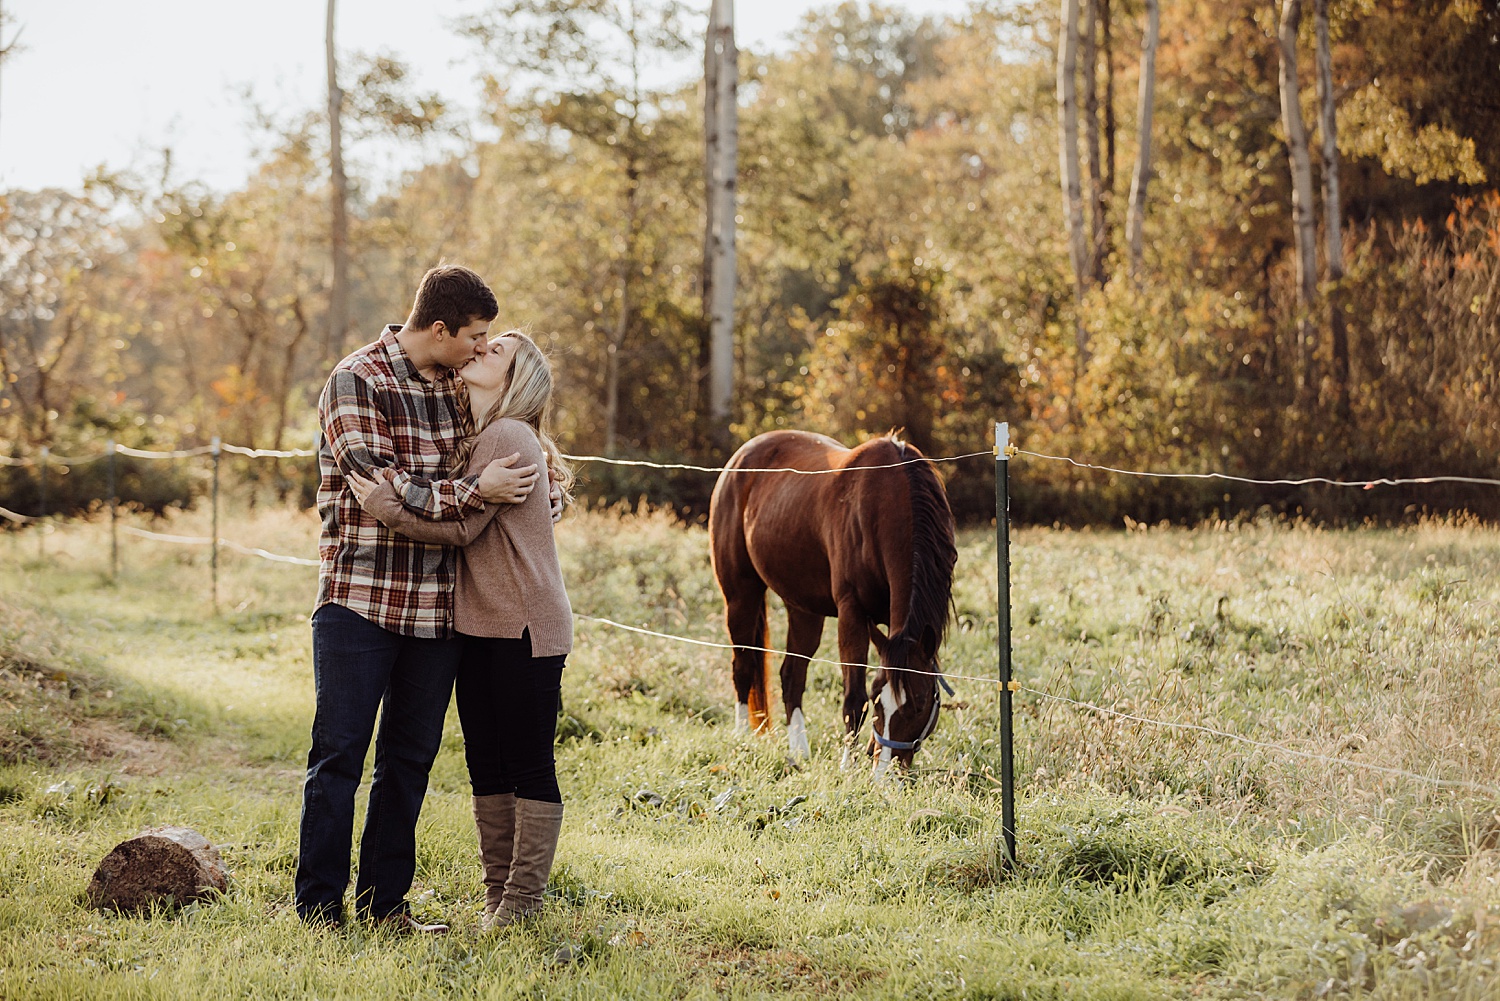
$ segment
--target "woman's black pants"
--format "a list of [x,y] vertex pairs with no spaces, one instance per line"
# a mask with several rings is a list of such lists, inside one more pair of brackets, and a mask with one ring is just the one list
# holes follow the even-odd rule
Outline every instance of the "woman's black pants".
[[516,639],[463,636],[464,649],[457,673],[457,701],[465,742],[465,755],[474,796],[514,793],[518,798],[554,803],[562,802],[556,775],[553,749],[564,656],[532,657],[529,634]]

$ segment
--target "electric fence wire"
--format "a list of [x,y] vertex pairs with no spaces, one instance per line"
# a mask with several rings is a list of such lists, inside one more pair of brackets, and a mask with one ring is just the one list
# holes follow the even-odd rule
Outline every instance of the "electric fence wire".
[[[1355,770],[1372,771],[1422,782],[1441,787],[1462,788],[1500,797],[1500,788],[1468,780],[1445,779],[1412,771],[1305,751],[1198,724],[1156,719],[1059,695],[1020,684],[1017,690],[1044,699],[1102,715],[1153,726],[1207,734],[1272,752]],[[778,656],[795,656],[788,652],[760,646],[734,644],[688,638],[630,625],[610,619],[574,612],[576,619],[600,624],[638,634],[700,646],[731,650],[741,649]],[[842,668],[875,669],[953,680],[977,682],[986,685],[997,684],[997,678],[967,675],[948,671],[926,671],[914,668],[850,663],[815,657],[806,657],[808,661]]]
[[[1371,489],[1382,486],[1426,485],[1447,483],[1500,487],[1500,478],[1442,475],[1415,477],[1379,477],[1370,479],[1344,480],[1321,476],[1258,478],[1218,472],[1171,472],[1132,469],[1088,462],[1068,456],[1017,449],[1017,454],[1111,474],[1149,478],[1213,480],[1263,486],[1296,486],[1323,485],[1341,488]],[[818,470],[805,470],[782,467],[773,468],[714,466],[612,457],[588,454],[563,454],[565,460],[580,463],[597,463],[616,466],[711,473],[789,473],[797,475],[828,475],[841,472],[887,469],[925,461],[935,463],[957,462],[995,454],[989,449],[950,456],[926,456],[887,464]],[[155,460],[188,458],[211,454],[214,446],[209,445],[177,450],[145,450],[116,444],[113,452],[130,457]],[[316,449],[260,449],[226,443],[220,446],[224,452],[252,458],[298,458],[316,456]],[[110,454],[108,450],[94,455],[73,457],[49,455],[45,461],[61,465],[75,465],[96,461]],[[21,458],[0,456],[0,466],[23,467],[39,465],[43,460],[36,456]]]
[[[185,449],[167,450],[142,449],[116,444],[112,448],[93,455],[69,456],[50,454],[45,457],[33,456],[22,458],[0,456],[0,466],[17,467],[31,467],[47,464],[66,466],[82,465],[106,458],[112,453],[134,458],[150,460],[165,460],[197,457],[212,454],[214,446],[208,445]],[[286,458],[309,457],[315,455],[317,451],[310,449],[259,449],[231,444],[221,444],[222,451],[251,458]]]
[[[1274,753],[1349,769],[1380,773],[1446,788],[1460,788],[1500,797],[1500,788],[1468,780],[1447,779],[1407,770],[1310,752],[1199,724],[1157,719],[1098,705],[1022,685],[1017,690],[1040,698],[1106,716],[1151,726],[1206,734]],[[1084,462],[1068,457],[1017,449],[1018,454],[1121,475],[1167,479],[1210,479],[1258,485],[1323,485],[1352,488],[1453,483],[1500,486],[1500,479],[1454,476],[1373,479],[1348,481],[1321,477],[1259,479],[1220,473],[1170,473],[1120,468]],[[567,455],[571,461],[685,471],[757,473],[791,472],[806,475],[822,475],[845,470],[809,470],[713,467],[585,455]],[[786,651],[683,637],[575,612],[575,618],[638,634],[694,645],[719,649],[744,649],[776,656],[793,656]],[[317,560],[288,556],[219,538],[219,544],[236,552],[286,564],[317,567]],[[194,457],[212,453],[212,446],[170,451],[150,451],[115,445],[117,453],[150,460]],[[215,541],[210,537],[174,536],[125,526],[125,533],[159,542],[209,546]],[[222,450],[250,457],[303,457],[315,454],[314,450],[262,450],[222,444]],[[890,671],[990,684],[997,679],[900,667],[884,667]],[[914,462],[951,462],[995,454],[988,450],[947,457],[927,457],[879,466],[853,467],[857,469],[891,468]],[[869,670],[871,666],[807,656],[808,662]],[[66,465],[92,461],[106,454],[87,457],[48,457],[48,461]],[[21,524],[40,520],[0,508],[0,516]],[[22,466],[35,464],[36,460],[0,457],[0,465]]]
[[918,457],[893,463],[812,470],[806,470],[787,467],[739,467],[723,466],[715,467],[678,463],[659,463],[647,460],[631,460],[593,455],[562,455],[565,460],[582,463],[593,462],[620,466],[719,473],[747,474],[752,473],[786,473],[809,476],[888,469],[923,462],[956,462],[980,456],[993,456],[992,449],[952,456],[938,457]]
[[1380,486],[1423,485],[1441,483],[1457,483],[1500,487],[1500,479],[1446,475],[1422,477],[1394,478],[1385,477],[1366,480],[1340,480],[1317,476],[1300,478],[1258,479],[1216,472],[1200,473],[1183,472],[1179,473],[1135,470],[1088,463],[1065,456],[1052,455],[1018,448],[1018,453],[1042,459],[1065,462],[1075,467],[1103,471],[1120,475],[1164,479],[1206,479],[1267,486],[1299,486],[1320,484],[1335,487],[1369,489]]
[[[270,561],[294,565],[315,567],[319,565],[318,560],[279,554],[255,547],[246,546],[228,539],[220,538],[217,543],[223,547],[242,554],[259,557]],[[172,535],[152,532],[126,525],[119,530],[133,536],[164,543],[186,545],[212,545],[214,541],[211,537]]]

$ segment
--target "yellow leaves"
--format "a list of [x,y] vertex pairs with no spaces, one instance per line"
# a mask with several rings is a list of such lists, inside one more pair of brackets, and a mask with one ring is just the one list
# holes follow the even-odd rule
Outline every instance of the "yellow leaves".
[[1486,175],[1477,158],[1474,141],[1433,123],[1414,130],[1408,111],[1394,103],[1377,83],[1356,91],[1340,108],[1339,149],[1347,156],[1377,159],[1389,175],[1413,179],[1418,185],[1440,180],[1456,180],[1466,184],[1484,183]]
[[1451,14],[1466,24],[1476,24],[1483,13],[1483,6],[1480,0],[1453,0],[1449,9]]

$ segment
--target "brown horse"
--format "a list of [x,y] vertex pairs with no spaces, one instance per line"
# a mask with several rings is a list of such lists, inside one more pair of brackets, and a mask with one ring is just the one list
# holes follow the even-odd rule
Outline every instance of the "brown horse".
[[714,571],[726,601],[727,628],[732,642],[737,731],[767,727],[767,588],[781,596],[788,610],[787,654],[781,666],[781,687],[791,753],[799,757],[810,753],[801,705],[809,660],[819,647],[826,617],[836,616],[844,683],[845,765],[867,710],[866,667],[869,645],[874,642],[881,662],[872,687],[876,706],[871,749],[881,746],[876,772],[881,774],[893,759],[905,765],[936,724],[939,703],[937,653],[946,631],[956,555],[954,523],[946,495],[931,463],[893,433],[849,450],[828,437],[800,431],[774,431],[754,438],[737,451],[715,485],[710,508],[710,542]]

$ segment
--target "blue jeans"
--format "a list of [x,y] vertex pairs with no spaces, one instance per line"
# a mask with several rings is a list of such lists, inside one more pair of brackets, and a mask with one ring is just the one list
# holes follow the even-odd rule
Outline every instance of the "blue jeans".
[[415,829],[432,765],[438,751],[461,649],[458,639],[425,639],[398,635],[341,606],[328,603],[313,615],[313,650],[316,708],[303,799],[295,893],[298,915],[308,921],[339,920],[350,871],[350,853],[356,794],[379,709],[381,713],[373,778],[360,850],[355,905],[363,915],[376,919],[407,910],[405,899],[415,872]]

